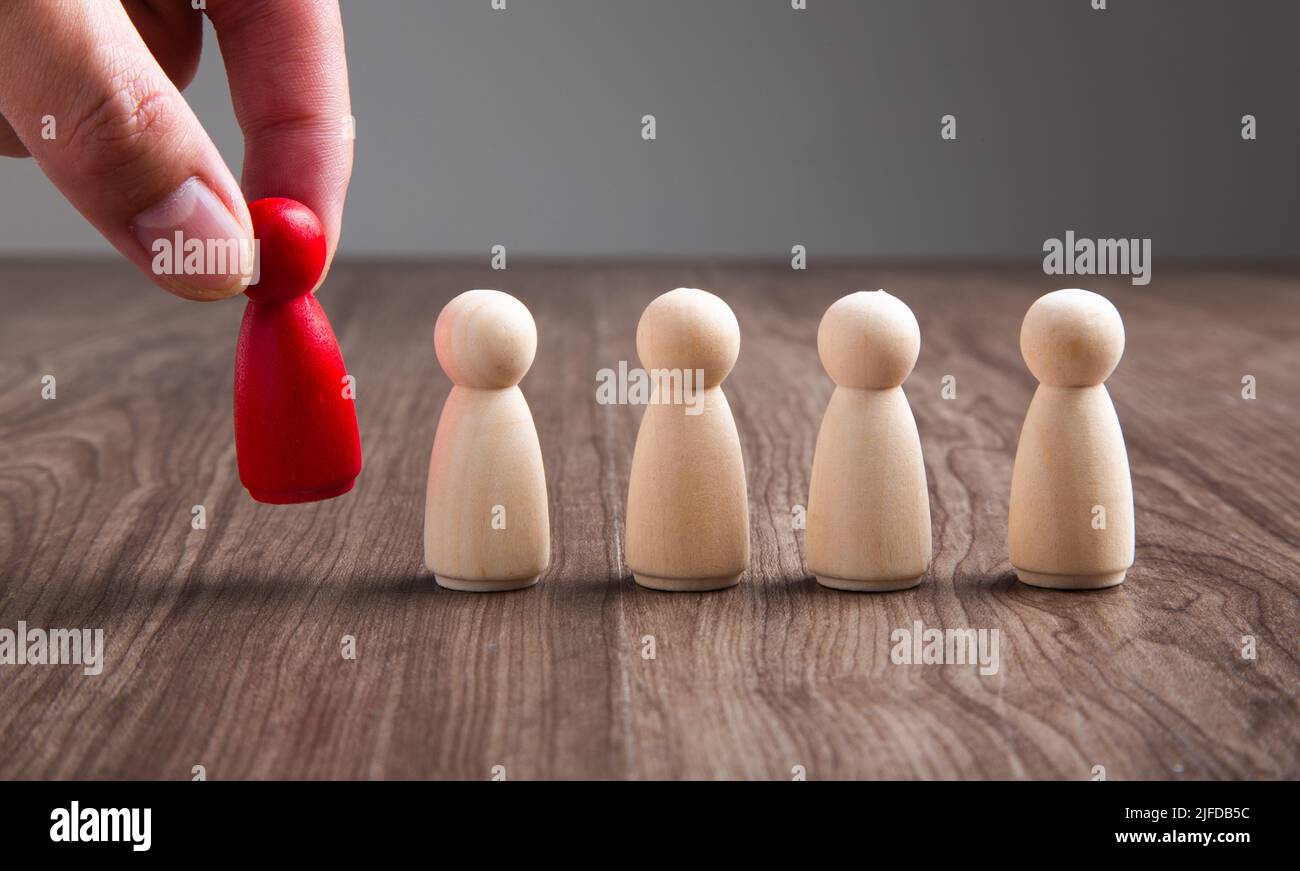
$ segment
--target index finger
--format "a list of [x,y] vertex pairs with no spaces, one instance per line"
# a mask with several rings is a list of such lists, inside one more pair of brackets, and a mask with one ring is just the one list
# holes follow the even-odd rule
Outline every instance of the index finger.
[[272,4],[251,0],[207,0],[208,14],[214,26],[227,72],[235,113],[245,138],[242,184],[248,201],[270,196],[288,197],[304,203],[318,215],[325,230],[328,246],[327,271],[337,246],[353,158],[353,131],[342,25],[338,4],[332,0],[277,0]]

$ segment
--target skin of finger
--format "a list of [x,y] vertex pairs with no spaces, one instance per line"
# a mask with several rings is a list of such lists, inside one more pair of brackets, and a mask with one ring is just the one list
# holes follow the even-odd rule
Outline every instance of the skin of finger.
[[[202,17],[194,12],[186,3],[168,2],[150,2],[146,0],[122,0],[124,8],[155,59],[177,88],[183,90],[193,79],[199,64],[202,40]],[[7,120],[0,118],[0,156],[29,157],[29,153]]]
[[268,196],[286,196],[302,202],[317,213],[325,230],[330,261],[336,251],[342,223],[343,208],[353,163],[353,135],[342,22],[335,0],[279,0],[272,4],[251,0],[208,0],[207,5],[229,78],[236,117],[245,136],[243,187],[249,201]]
[[[0,3],[0,110],[46,174],[65,196],[121,253],[165,289],[187,298],[208,299],[240,293],[238,285],[225,292],[193,292],[171,276],[153,274],[149,254],[134,237],[129,223],[137,214],[163,199],[188,177],[200,176],[245,228],[252,228],[247,208],[232,174],[175,86],[158,66],[124,10],[118,3],[43,2],[39,3]],[[57,120],[57,136],[49,141],[41,137],[42,118],[48,114]]]
[[203,15],[184,0],[123,0],[123,6],[132,23],[159,65],[179,90],[184,90],[196,76],[200,60],[203,31]]

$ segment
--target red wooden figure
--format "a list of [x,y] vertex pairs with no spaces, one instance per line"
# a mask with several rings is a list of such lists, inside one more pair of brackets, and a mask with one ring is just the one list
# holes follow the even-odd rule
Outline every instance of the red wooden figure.
[[248,302],[240,329],[235,368],[234,418],[239,475],[253,499],[263,503],[286,504],[328,499],[351,491],[362,465],[361,450],[353,393],[335,334],[312,292],[324,266],[326,254],[325,234],[316,215],[307,206],[288,198],[264,198],[249,205],[258,244],[259,281],[247,289]]

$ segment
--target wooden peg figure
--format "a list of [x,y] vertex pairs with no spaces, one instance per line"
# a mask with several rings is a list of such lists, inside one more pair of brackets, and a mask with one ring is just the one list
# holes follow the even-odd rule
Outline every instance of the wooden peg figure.
[[479,289],[459,294],[441,311],[435,327],[435,348],[439,362],[454,384],[441,412],[430,458],[424,528],[425,563],[440,586],[461,591],[502,591],[526,587],[536,583],[550,562],[550,536],[546,485],[541,450],[531,411],[518,384],[532,365],[537,345],[537,331],[529,310],[515,298],[500,291]]
[[[626,560],[638,585],[669,591],[706,591],[737,585],[749,561],[749,521],[746,479],[738,432],[721,383],[736,363],[740,344],[739,326],[731,309],[721,298],[699,289],[679,288],[654,299],[642,314],[637,331],[637,354],[648,373],[670,372],[669,379],[652,378],[651,395],[637,437],[630,476],[626,520]],[[703,396],[676,390],[670,373]]]
[[248,206],[259,246],[260,280],[246,289],[248,299],[237,344],[234,385],[234,418],[239,478],[254,500],[275,505],[328,500],[351,491],[362,468],[362,455],[356,411],[339,345],[328,319],[313,293],[326,261],[326,236],[317,216],[303,204],[287,198],[263,198]]
[[882,290],[847,295],[829,306],[818,329],[818,351],[824,367],[836,385],[818,434],[810,485],[807,527],[807,562],[821,585],[848,591],[884,591],[906,589],[918,584],[931,561],[932,548],[928,488],[918,431],[902,383],[911,372],[919,355],[920,335],[916,318],[905,303]]
[[1020,337],[1022,357],[1039,382],[1020,435],[1013,473],[1008,524],[1009,556],[1020,580],[1029,585],[1060,589],[1097,589],[1121,584],[1134,561],[1135,539],[1133,494],[1125,442],[1115,409],[1104,382],[1120,361],[1125,342],[1122,320],[1114,305],[1098,294],[1079,289],[1065,289],[1042,296],[1030,308],[1023,321]]

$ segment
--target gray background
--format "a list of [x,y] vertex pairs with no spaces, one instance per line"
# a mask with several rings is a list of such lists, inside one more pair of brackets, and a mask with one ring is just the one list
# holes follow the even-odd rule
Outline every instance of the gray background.
[[[345,0],[343,5],[357,133],[357,158],[341,246],[342,254],[481,255],[499,241],[515,256],[788,257],[792,243],[807,244],[810,257],[1040,259],[1043,239],[1061,235],[1151,237],[1156,259],[1294,259],[1296,222],[1300,3],[1293,0],[1110,0],[1107,11],[1093,11],[1088,0],[809,0],[806,12],[791,11],[789,0],[509,0],[506,12],[491,10],[489,0]],[[112,252],[27,161],[0,160],[0,254]],[[209,30],[202,67],[187,95],[237,174],[242,148],[215,42]],[[1258,116],[1258,141],[1242,141],[1239,118],[1247,111]],[[958,140],[940,139],[940,115],[957,115]],[[641,141],[640,117],[657,115],[658,141]]]

